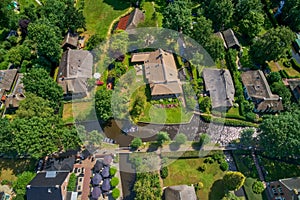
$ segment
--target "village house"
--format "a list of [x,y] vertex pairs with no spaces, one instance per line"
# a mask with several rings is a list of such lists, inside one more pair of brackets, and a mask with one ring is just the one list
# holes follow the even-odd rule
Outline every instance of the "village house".
[[222,110],[226,110],[233,106],[235,90],[230,72],[226,69],[221,69],[205,68],[204,67],[202,76],[203,76],[205,86],[205,90],[207,91],[209,96],[211,97],[212,103],[212,107],[213,109]]
[[69,179],[69,175],[70,176],[68,171],[47,171],[45,172],[38,172],[36,176],[33,179],[27,186],[27,190],[26,195],[27,195],[27,199],[34,200],[65,200],[67,196],[67,187]]
[[87,82],[89,78],[92,78],[93,58],[92,54],[88,51],[84,50],[74,50],[70,49],[64,52],[60,63],[58,75],[57,80],[58,84],[62,86],[64,92],[64,96],[66,99],[71,98],[82,98],[88,95],[88,84]]
[[136,63],[143,63],[143,70],[145,78],[150,87],[152,99],[173,98],[177,97],[182,94],[182,88],[181,83],[178,77],[178,72],[174,58],[172,53],[159,49],[153,52],[133,53],[132,55],[131,62]]
[[296,78],[294,79],[283,79],[283,82],[285,85],[286,86],[291,90],[294,97],[298,102],[300,99],[300,78]]
[[179,185],[175,186],[170,186],[164,189],[164,199],[167,200],[197,200],[197,199],[194,187],[192,186],[182,185]]
[[241,75],[242,81],[244,86],[244,90],[245,98],[254,102],[255,105],[254,112],[267,113],[275,113],[283,110],[282,99],[280,96],[273,94],[272,93],[268,83],[265,76],[261,70],[250,70],[252,71],[243,72]]
[[268,185],[268,189],[270,190],[271,198],[273,200],[299,200],[300,198],[300,178],[298,177],[294,177],[296,178],[291,178],[281,179],[277,181],[269,182]]
[[137,28],[138,25],[142,20],[143,22],[145,17],[143,12],[137,8],[135,8],[134,11],[129,14],[125,15],[124,17],[120,18],[119,22],[117,24],[115,29],[118,30],[125,30],[125,31]]
[[241,46],[232,29],[228,29],[222,32],[219,32],[215,33],[215,35],[223,40],[225,49],[229,49],[230,48],[235,49],[239,51],[241,50]]
[[68,32],[63,41],[62,46],[63,50],[65,51],[69,49],[77,49],[78,47],[78,38],[79,38],[77,34],[75,34]]

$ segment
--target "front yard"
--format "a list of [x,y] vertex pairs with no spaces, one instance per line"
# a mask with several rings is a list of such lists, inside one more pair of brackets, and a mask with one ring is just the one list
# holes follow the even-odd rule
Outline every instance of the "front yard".
[[[186,184],[195,184],[200,181],[204,184],[204,188],[198,191],[197,194],[198,198],[203,200],[214,199],[221,199],[224,195],[224,187],[222,181],[221,181],[225,173],[220,169],[219,164],[215,162],[211,164],[205,164],[204,162],[205,158],[192,158],[190,159],[178,159],[171,163],[168,167],[169,175],[164,181],[164,187],[168,186]],[[208,166],[204,172],[201,172],[197,169],[204,164]]]

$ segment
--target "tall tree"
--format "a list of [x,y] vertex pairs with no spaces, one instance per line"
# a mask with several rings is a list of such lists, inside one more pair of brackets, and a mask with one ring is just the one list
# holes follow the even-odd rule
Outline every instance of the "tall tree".
[[200,45],[205,46],[205,45],[210,39],[210,38],[213,33],[212,25],[212,21],[208,19],[207,20],[204,16],[200,16],[196,18],[196,22],[193,26],[192,35],[191,35],[193,39],[195,39]]
[[9,120],[5,118],[0,118],[0,128],[1,126],[0,133],[0,142],[1,140],[0,147],[0,152],[3,153],[7,153],[11,150],[12,144],[11,146],[12,141],[11,134],[11,130]]
[[185,0],[174,0],[174,2],[173,3],[169,3],[167,7],[165,7],[162,14],[163,14],[163,27],[177,31],[181,31],[186,34],[190,32],[192,23],[192,16],[190,2]]
[[282,99],[283,105],[285,109],[288,109],[291,103],[291,93],[289,89],[281,82],[274,82],[270,87],[273,93],[278,94],[281,98],[282,96]]
[[234,11],[234,6],[232,2],[232,0],[212,0],[209,5],[205,12],[206,16],[210,19],[212,20],[214,29],[217,30],[221,30],[226,28],[230,25]]
[[244,16],[242,20],[240,20],[239,26],[242,33],[250,38],[253,38],[258,35],[263,28],[264,22],[264,14],[260,12],[253,10],[251,10]]
[[283,22],[287,25],[294,31],[300,31],[300,0],[288,0],[290,1],[285,1],[285,4],[282,11],[282,15],[281,17]]
[[291,113],[288,112],[277,115],[272,115],[265,118],[259,127],[261,131],[258,136],[260,145],[263,149],[266,154],[271,157],[288,158],[295,158],[295,157],[299,158],[300,152],[299,145],[300,147],[300,131],[299,133],[300,127],[300,110],[296,110]]
[[295,35],[289,28],[280,26],[280,27],[270,29],[267,33],[257,39],[251,47],[250,50],[250,55],[252,55],[252,57],[253,61],[259,64],[264,64],[266,60],[267,61],[275,60],[275,61],[281,58],[286,56],[288,51],[290,51],[290,46],[292,42],[295,38],[296,37]]
[[0,9],[0,25],[1,29],[4,28],[13,29],[17,28],[17,17],[14,11],[14,6],[12,1],[10,0],[1,0]]
[[61,40],[61,36],[60,32],[57,27],[51,24],[46,18],[35,21],[37,22],[31,23],[29,24],[28,29],[28,39],[33,40],[37,47],[37,52],[38,56],[46,58],[54,64],[57,64],[60,58],[61,54],[61,45],[60,47]]
[[224,43],[222,39],[214,35],[211,35],[210,39],[207,42],[204,47],[209,54],[212,58],[214,61],[219,60],[223,60],[225,58],[225,54]]
[[255,11],[260,13],[262,12],[263,4],[262,5],[261,0],[251,0],[253,1],[245,0],[238,0],[238,1],[235,7],[235,14],[234,19],[238,21],[242,19],[251,11]]
[[101,89],[97,91],[95,97],[95,101],[96,113],[99,118],[104,121],[106,121],[108,120],[113,116],[111,104],[112,92],[111,90]]

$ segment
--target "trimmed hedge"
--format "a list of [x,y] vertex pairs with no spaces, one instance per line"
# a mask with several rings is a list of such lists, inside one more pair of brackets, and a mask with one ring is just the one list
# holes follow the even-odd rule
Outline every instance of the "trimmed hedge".
[[113,177],[110,182],[112,187],[116,187],[119,183],[119,179],[117,177]]
[[212,122],[215,123],[223,124],[227,126],[244,127],[258,127],[258,124],[252,123],[253,122],[244,121],[236,119],[220,118],[213,117],[209,115],[200,115],[203,120],[208,123]]

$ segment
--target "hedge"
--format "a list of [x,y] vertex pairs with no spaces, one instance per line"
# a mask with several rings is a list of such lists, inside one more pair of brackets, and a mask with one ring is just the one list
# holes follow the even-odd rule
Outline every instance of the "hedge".
[[300,64],[298,64],[296,60],[294,58],[290,61],[292,61],[291,64],[292,62],[292,67],[299,72],[300,72]]
[[215,123],[223,124],[227,126],[244,127],[258,127],[258,124],[257,124],[250,122],[236,119],[220,118],[213,117],[209,115],[200,115],[203,120],[208,123],[212,122]]

